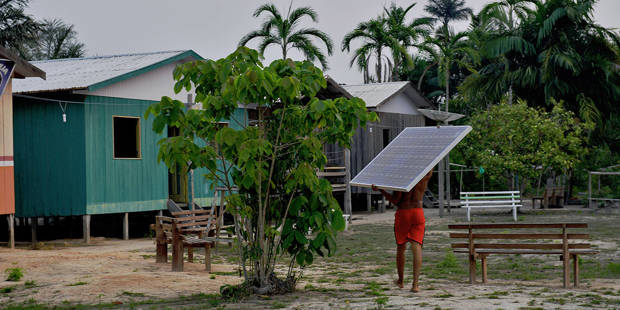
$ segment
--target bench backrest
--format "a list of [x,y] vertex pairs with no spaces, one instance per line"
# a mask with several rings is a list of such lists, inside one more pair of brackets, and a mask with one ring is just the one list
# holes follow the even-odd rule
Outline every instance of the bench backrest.
[[181,234],[201,234],[215,229],[216,216],[213,212],[213,208],[208,210],[195,210],[171,212],[172,217],[158,216],[156,218],[156,232],[159,237],[165,236],[167,238],[171,238],[175,232]]
[[521,204],[521,199],[519,191],[490,191],[486,192],[461,192],[460,195],[461,205],[466,208],[471,207],[487,207],[485,206],[494,207],[513,207],[517,206]]
[[[468,232],[462,232],[450,233],[450,238],[461,239],[467,239],[468,243],[453,243],[451,248],[469,248],[471,253],[475,249],[519,249],[550,250],[567,249],[586,249],[590,248],[590,244],[582,243],[570,243],[569,240],[582,240],[589,239],[589,235],[585,233],[569,233],[568,229],[588,228],[587,223],[490,223],[486,224],[451,224],[447,227],[452,230],[465,230]],[[475,239],[493,240],[497,242],[504,242],[508,240],[526,240],[528,243],[476,243]],[[562,243],[529,243],[529,240],[562,240]],[[478,231],[482,230],[485,232],[474,232],[474,229]],[[515,234],[514,230],[521,230]],[[550,232],[553,228],[556,231]]]

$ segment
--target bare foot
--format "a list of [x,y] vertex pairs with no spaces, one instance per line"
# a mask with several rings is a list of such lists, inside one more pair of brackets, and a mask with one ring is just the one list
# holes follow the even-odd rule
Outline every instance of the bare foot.
[[404,287],[403,282],[398,280],[394,280],[394,284],[398,286],[398,287],[402,289]]
[[420,287],[415,286],[411,288],[411,292],[418,293],[420,291],[419,288]]

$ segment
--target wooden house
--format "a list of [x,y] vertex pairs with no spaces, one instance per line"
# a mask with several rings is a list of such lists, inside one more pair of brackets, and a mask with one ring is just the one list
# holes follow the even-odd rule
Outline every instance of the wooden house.
[[[333,145],[326,145],[325,150],[330,166],[348,167],[350,176],[355,176],[363,168],[406,127],[412,127],[425,126],[427,121],[426,117],[417,110],[432,108],[432,104],[422,96],[418,92],[411,82],[393,82],[355,85],[341,85],[347,94],[342,95],[358,97],[365,101],[367,109],[377,113],[379,121],[375,123],[370,123],[364,128],[358,128],[356,134],[354,135],[349,156],[345,156],[345,150]],[[353,196],[367,195],[371,190],[353,186],[350,190]],[[345,157],[350,158],[350,163],[346,163]],[[371,202],[367,196],[367,203]]]
[[[82,216],[85,242],[89,241],[91,215],[106,214],[123,214],[123,237],[128,238],[128,213],[162,210],[166,209],[166,203],[169,198],[179,202],[187,202],[187,172],[170,173],[164,163],[158,163],[157,156],[159,146],[157,142],[164,137],[152,131],[153,118],[145,119],[144,114],[148,106],[166,96],[186,102],[191,101],[191,94],[184,92],[174,94],[172,72],[178,64],[203,58],[190,50],[41,61],[32,62],[47,72],[47,80],[27,79],[14,84],[15,137],[16,217]],[[213,195],[203,177],[196,177],[194,184],[195,202],[206,204]],[[244,109],[238,109],[234,117],[245,118]],[[175,128],[169,128],[167,134],[171,136],[176,134]],[[204,175],[199,171],[194,171],[196,176]],[[237,126],[232,121],[230,127]]]
[[0,215],[8,215],[9,239],[8,243],[10,248],[14,247],[14,225],[15,203],[14,178],[13,124],[13,110],[12,85],[14,79],[22,79],[29,77],[40,79],[45,79],[46,75],[43,71],[22,59],[6,49],[0,46],[0,156]]

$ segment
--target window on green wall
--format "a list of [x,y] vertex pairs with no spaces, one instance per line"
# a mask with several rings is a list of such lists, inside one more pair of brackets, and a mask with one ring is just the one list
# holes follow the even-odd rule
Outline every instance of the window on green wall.
[[117,116],[113,116],[113,150],[115,159],[141,159],[140,134],[140,117]]

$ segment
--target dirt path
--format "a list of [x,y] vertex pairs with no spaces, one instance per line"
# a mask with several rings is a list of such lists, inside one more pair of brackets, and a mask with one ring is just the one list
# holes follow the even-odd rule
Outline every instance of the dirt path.
[[[204,270],[204,265],[196,263],[185,263],[185,272],[171,272],[171,264],[155,264],[153,241],[144,239],[126,241],[95,239],[93,246],[58,248],[47,250],[33,250],[21,249],[11,250],[4,248],[0,249],[0,270],[11,268],[22,268],[24,276],[20,282],[0,281],[0,289],[16,286],[12,293],[0,294],[0,304],[19,303],[32,299],[46,304],[79,303],[91,304],[95,303],[124,302],[137,297],[146,298],[169,298],[200,293],[218,293],[220,285],[239,283],[239,277],[224,275],[211,275]],[[215,263],[212,267],[214,272],[231,272],[235,266]],[[202,255],[196,255],[197,261],[202,260]]]

